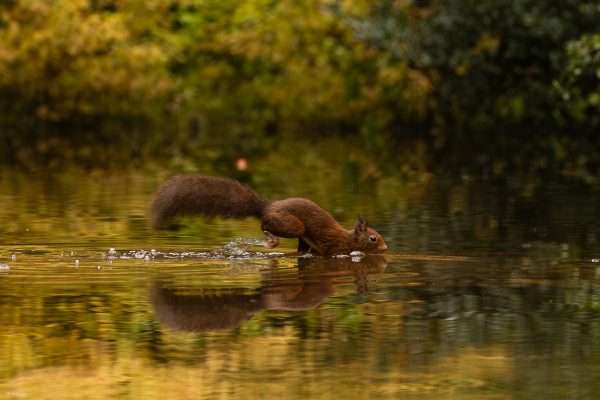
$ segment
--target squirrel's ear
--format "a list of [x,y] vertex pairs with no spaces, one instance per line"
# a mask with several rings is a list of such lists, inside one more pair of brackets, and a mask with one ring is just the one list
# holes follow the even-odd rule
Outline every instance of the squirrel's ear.
[[367,230],[367,221],[361,216],[358,217],[358,218],[354,229],[355,233],[362,232],[366,232]]

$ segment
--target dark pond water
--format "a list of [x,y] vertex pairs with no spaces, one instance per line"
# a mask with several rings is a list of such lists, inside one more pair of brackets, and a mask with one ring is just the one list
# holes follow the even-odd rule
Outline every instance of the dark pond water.
[[357,176],[349,166],[305,177],[306,171],[295,171],[284,177],[260,173],[246,176],[256,189],[274,198],[296,195],[309,196],[329,209],[348,227],[362,213],[386,238],[391,250],[386,256],[361,259],[299,258],[285,254],[293,251],[294,242],[285,240],[275,254],[248,243],[261,237],[257,221],[190,220],[179,232],[153,232],[147,225],[146,210],[151,193],[167,173],[128,171],[83,173],[75,170],[49,176],[30,176],[12,171],[0,171],[0,399],[95,399],[106,398],[185,399],[365,399],[594,399],[600,389],[600,192],[571,183],[500,180],[495,181],[423,176],[408,179]]

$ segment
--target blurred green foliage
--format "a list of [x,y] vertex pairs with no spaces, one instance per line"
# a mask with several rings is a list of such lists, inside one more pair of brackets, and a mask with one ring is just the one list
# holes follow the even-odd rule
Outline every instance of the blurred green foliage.
[[571,109],[578,120],[583,121],[585,120],[593,122],[593,126],[598,126],[600,116],[598,112],[600,108],[600,34],[584,35],[581,39],[569,43],[567,49],[569,60],[561,88],[563,91],[564,100],[570,102],[574,105]]
[[521,156],[513,165],[526,162],[541,168],[552,166],[571,171],[594,165],[578,154],[596,143],[600,89],[597,23],[600,13],[597,0],[556,2],[527,0],[483,2],[472,0],[382,0],[303,0],[291,2],[276,0],[58,0],[51,2],[32,0],[13,0],[0,3],[0,159],[24,160],[39,157],[82,160],[115,157],[110,151],[103,157],[96,149],[119,149],[125,156],[166,155],[176,159],[214,153],[236,155],[267,149],[286,134],[309,138],[336,135],[354,136],[367,147],[393,153],[397,146],[416,139],[434,150],[433,162],[458,150],[461,161],[466,151],[495,171],[506,171],[506,158]]
[[415,28],[410,30],[406,35],[412,45],[405,56],[420,70],[425,70],[433,82],[433,113],[440,111],[449,116],[449,120],[468,130],[488,129],[498,125],[503,128],[510,124],[525,124],[541,127],[562,125],[565,121],[561,113],[572,105],[561,104],[553,85],[569,62],[566,46],[586,33],[596,29],[600,8],[597,1],[570,0],[558,2],[523,0],[503,0],[492,2],[442,0],[430,2],[429,6],[421,9]]

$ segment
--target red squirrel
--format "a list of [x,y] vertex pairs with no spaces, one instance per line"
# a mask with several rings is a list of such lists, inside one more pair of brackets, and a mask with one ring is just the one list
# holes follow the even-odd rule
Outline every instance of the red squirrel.
[[331,214],[312,201],[304,198],[291,198],[274,201],[267,201],[248,187],[233,179],[207,176],[184,175],[170,178],[160,186],[154,196],[151,207],[152,224],[156,228],[166,227],[175,217],[189,215],[219,216],[233,218],[258,217],[261,221],[261,227],[266,237],[265,246],[271,249],[279,244],[278,237],[289,238],[298,238],[298,252],[309,252],[323,256],[342,254],[348,254],[353,251],[360,251],[366,253],[381,253],[387,250],[387,245],[380,234],[368,226],[365,218],[359,217],[353,230],[344,229]]

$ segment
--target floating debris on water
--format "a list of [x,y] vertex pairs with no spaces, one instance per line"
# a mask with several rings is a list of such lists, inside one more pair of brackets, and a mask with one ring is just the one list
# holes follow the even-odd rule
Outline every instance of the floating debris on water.
[[74,263],[75,265],[75,267],[79,267],[80,262],[79,259],[76,259]]
[[358,251],[353,251],[350,253],[351,261],[356,263],[361,261],[365,256],[366,255],[364,252]]
[[334,255],[333,258],[348,258],[351,256],[347,254],[336,254],[338,255]]
[[359,262],[367,255],[363,252],[359,251],[353,251],[349,254],[338,254],[333,256],[333,258],[339,258],[337,259],[347,258],[351,258],[352,263],[353,262]]
[[360,251],[352,251],[349,255],[352,257],[364,257],[365,255],[365,253]]

